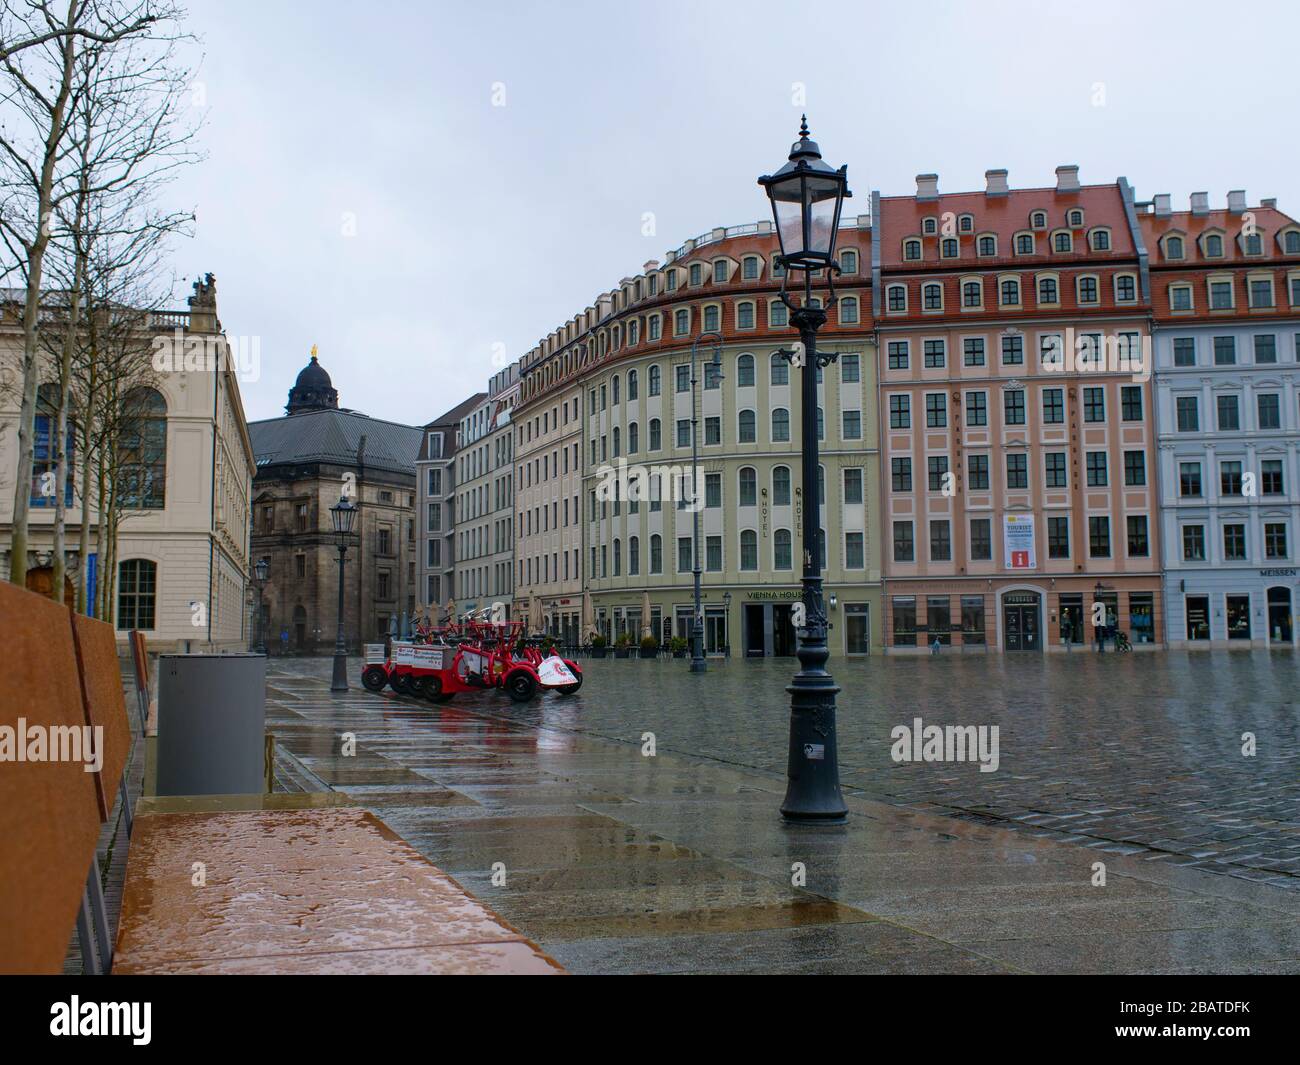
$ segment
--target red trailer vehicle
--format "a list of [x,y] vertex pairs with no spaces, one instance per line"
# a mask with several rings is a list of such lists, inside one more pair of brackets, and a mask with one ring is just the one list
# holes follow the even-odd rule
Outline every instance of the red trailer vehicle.
[[523,654],[515,654],[515,643],[522,628],[521,623],[485,624],[470,621],[467,636],[450,636],[443,642],[424,644],[395,641],[386,663],[368,663],[362,674],[362,684],[369,690],[379,692],[386,683],[401,694],[416,695],[443,703],[458,693],[491,689],[504,691],[516,702],[528,701],[544,688],[569,696],[580,689],[583,675],[577,664],[554,655],[543,656],[537,647],[525,647]]

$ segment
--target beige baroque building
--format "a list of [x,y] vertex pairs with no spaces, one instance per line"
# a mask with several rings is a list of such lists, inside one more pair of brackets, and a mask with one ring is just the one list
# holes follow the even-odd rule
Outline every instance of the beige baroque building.
[[[134,441],[122,474],[121,508],[111,620],[124,641],[130,628],[143,629],[155,650],[239,650],[248,640],[249,508],[255,464],[236,371],[256,373],[256,350],[245,337],[233,348],[217,317],[215,278],[210,274],[194,284],[188,311],[155,312],[142,317],[137,344],[142,365],[137,379],[119,401],[132,413],[128,441]],[[6,304],[0,322],[0,438],[0,562],[8,573],[16,470],[22,351],[21,304]],[[95,486],[73,481],[66,518],[66,600],[75,602],[75,583],[85,576],[91,604],[104,577]],[[51,590],[54,500],[33,494],[30,523],[28,586],[45,593]],[[37,418],[36,472],[50,468],[48,406],[40,405]],[[89,515],[89,558],[79,558],[78,545],[83,515]],[[55,367],[45,366],[43,395],[57,394]]]
[[582,530],[579,517],[581,478],[581,391],[577,382],[580,361],[574,342],[578,329],[576,318],[528,353],[519,363],[520,397],[514,412],[515,572],[514,610],[517,617],[529,618],[540,611],[545,629],[572,643],[580,637],[582,598]]
[[[777,244],[768,222],[712,231],[669,253],[664,264],[652,261],[550,337],[525,380],[524,416],[547,408],[550,395],[581,407],[582,513],[580,564],[596,627],[612,641],[625,632],[635,640],[648,627],[660,638],[688,635],[692,616],[693,510],[674,485],[691,467],[691,343],[704,332],[722,333],[721,377],[704,367],[712,349],[703,344],[696,376],[700,464],[701,558],[706,649],[714,655],[793,655],[795,642],[792,607],[800,599],[802,486],[799,482],[800,431],[799,370],[773,353],[796,338],[778,298]],[[818,392],[821,417],[826,592],[834,654],[865,654],[880,647],[881,555],[875,532],[880,483],[874,342],[870,328],[871,229],[865,215],[846,225],[839,240],[845,277],[818,346],[839,356],[821,375]],[[526,599],[535,571],[522,566],[518,599]],[[628,479],[647,486],[646,498],[627,498]]]

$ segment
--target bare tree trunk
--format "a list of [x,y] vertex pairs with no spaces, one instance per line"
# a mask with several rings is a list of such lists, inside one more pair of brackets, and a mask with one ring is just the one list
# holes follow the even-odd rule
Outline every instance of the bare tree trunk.
[[[31,483],[34,458],[35,413],[38,383],[37,357],[42,275],[45,254],[50,235],[55,165],[65,127],[64,114],[72,87],[77,38],[68,34],[62,42],[62,77],[51,113],[37,189],[38,208],[34,238],[27,246],[27,286],[23,322],[24,343],[23,364],[23,390],[18,433],[18,461],[14,500],[10,557],[10,581],[21,586],[26,583]],[[69,0],[66,26],[75,26],[79,13],[79,0]]]

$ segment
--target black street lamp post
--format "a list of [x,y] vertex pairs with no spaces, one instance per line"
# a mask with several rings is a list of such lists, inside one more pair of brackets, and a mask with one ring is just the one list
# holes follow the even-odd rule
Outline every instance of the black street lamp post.
[[263,594],[264,588],[269,576],[269,557],[263,557],[256,562],[254,567],[255,581],[258,593],[257,606],[257,642],[255,648],[256,653],[265,655],[267,651],[264,639],[264,615]]
[[[758,178],[771,201],[781,252],[779,258],[784,270],[780,298],[790,311],[790,324],[801,336],[797,349],[779,353],[801,370],[802,456],[802,586],[803,626],[797,630],[800,668],[787,688],[791,698],[787,791],[780,812],[789,821],[807,823],[838,823],[848,814],[839,783],[835,716],[838,687],[825,667],[829,654],[822,580],[817,383],[818,372],[838,356],[816,351],[816,333],[826,320],[826,310],[836,302],[832,278],[840,270],[834,251],[843,199],[848,196],[846,166],[835,170],[823,161],[818,146],[810,138],[805,119],[785,165],[773,175]],[[797,304],[785,291],[793,271],[803,271],[803,301]],[[813,300],[813,276],[825,272],[829,292],[825,307]]]
[[703,613],[701,602],[701,510],[705,504],[700,488],[698,473],[698,432],[696,364],[699,345],[706,340],[711,344],[713,358],[706,366],[706,375],[710,368],[719,380],[722,375],[720,358],[722,337],[718,332],[704,332],[694,340],[691,351],[692,435],[692,477],[691,504],[693,511],[693,561],[694,593],[692,635],[692,656],[689,669],[693,673],[704,673],[707,667],[703,646],[704,642]]
[[345,582],[344,569],[346,552],[357,514],[357,508],[345,495],[340,497],[338,503],[329,508],[339,553],[338,612],[338,622],[333,663],[332,692],[348,692],[346,657],[347,653],[344,628],[344,588]]

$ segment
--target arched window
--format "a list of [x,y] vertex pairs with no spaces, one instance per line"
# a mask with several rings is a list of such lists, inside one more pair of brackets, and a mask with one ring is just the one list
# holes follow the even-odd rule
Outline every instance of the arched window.
[[146,559],[129,559],[119,562],[117,628],[121,630],[150,630],[155,629],[157,581],[157,563]]
[[612,404],[617,406],[620,402],[620,378],[617,374],[612,377]]
[[659,365],[652,365],[649,369],[649,396],[657,396],[661,394],[661,373]]
[[662,539],[661,535],[656,533],[651,536],[650,559],[650,571],[653,575],[662,573]]
[[613,542],[613,550],[614,576],[621,576],[621,539],[615,538]]
[[627,378],[627,399],[631,401],[638,398],[638,376],[637,371],[633,369],[628,371]]
[[772,428],[771,439],[775,442],[788,442],[790,437],[789,411],[783,408],[775,408],[772,412]]
[[755,383],[755,361],[752,354],[741,354],[737,360],[737,387],[753,387]]
[[789,467],[780,464],[773,469],[773,506],[788,506],[791,502],[791,477]]
[[911,261],[920,260],[922,256],[922,246],[921,241],[915,239],[911,239],[904,242],[904,259]]
[[776,529],[774,535],[773,545],[774,549],[774,569],[787,571],[792,569],[792,545],[791,532],[787,529]]
[[1166,238],[1165,247],[1165,258],[1173,260],[1180,260],[1184,258],[1184,244],[1183,239],[1179,236],[1170,236]]
[[737,305],[737,328],[742,329],[753,329],[755,324],[754,305],[752,302],[742,302]]
[[123,424],[119,446],[120,451],[119,497],[126,509],[163,509],[165,501],[167,414],[166,403],[161,394],[152,388],[140,387],[128,392],[122,403]]
[[738,443],[751,443],[756,442],[756,413],[752,410],[741,410],[738,417]]
[[740,468],[739,475],[739,506],[755,506],[757,502],[757,493],[756,472],[754,468],[749,466]]
[[789,363],[779,354],[773,353],[770,360],[770,386],[784,386],[789,384]]
[[753,529],[747,529],[741,531],[740,542],[740,570],[745,571],[756,571],[758,567],[758,558],[757,535]]
[[628,572],[630,576],[635,576],[639,574],[639,537],[635,536],[629,537],[628,554]]
[[649,425],[649,441],[648,450],[653,451],[660,450],[662,446],[661,439],[661,423],[659,418],[651,418]]
[[[47,383],[39,386],[37,394],[30,507],[55,507],[57,503],[57,457],[55,444],[61,390],[57,384]],[[71,395],[66,435],[65,454],[65,507],[73,505],[75,458],[75,431]]]
[[639,448],[639,437],[638,424],[633,422],[628,425],[628,454],[636,454]]
[[928,284],[923,287],[923,305],[924,309],[929,310],[942,309],[942,287],[938,284]]

